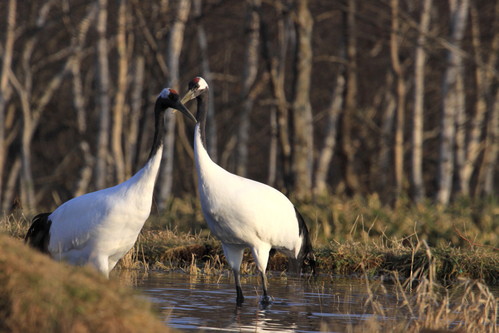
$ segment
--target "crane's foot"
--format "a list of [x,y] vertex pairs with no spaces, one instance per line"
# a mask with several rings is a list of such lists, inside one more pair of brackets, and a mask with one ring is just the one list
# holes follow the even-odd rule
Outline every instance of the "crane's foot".
[[237,286],[236,287],[236,291],[237,295],[236,298],[236,302],[237,306],[241,306],[244,301],[244,298],[241,287]]
[[260,304],[261,304],[263,308],[267,308],[269,306],[273,303],[273,298],[267,295],[265,295],[261,297]]

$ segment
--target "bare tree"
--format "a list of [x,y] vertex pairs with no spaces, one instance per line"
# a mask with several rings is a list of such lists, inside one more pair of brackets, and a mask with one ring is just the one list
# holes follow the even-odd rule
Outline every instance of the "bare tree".
[[139,123],[140,115],[143,107],[142,98],[142,94],[144,87],[145,58],[141,53],[135,57],[132,89],[131,94],[131,105],[129,126],[128,131],[128,135],[126,136],[128,151],[126,155],[126,166],[127,174],[135,173],[133,169],[136,158],[138,147]]
[[47,1],[39,8],[35,26],[35,32],[31,34],[25,43],[21,58],[22,66],[24,72],[20,81],[21,75],[14,73],[11,69],[9,72],[9,79],[18,95],[20,100],[23,117],[21,136],[21,200],[26,211],[29,212],[36,206],[35,198],[31,159],[32,143],[33,136],[41,118],[42,113],[61,84],[65,74],[69,71],[70,65],[69,57],[64,64],[60,67],[60,71],[54,74],[46,83],[40,91],[36,91],[36,96],[33,90],[33,83],[34,75],[33,68],[30,63],[34,52],[39,41],[37,32],[42,31],[47,22],[47,18],[56,1]]
[[97,102],[99,113],[99,124],[97,150],[96,175],[96,187],[99,189],[106,187],[107,173],[110,119],[110,79],[108,55],[107,24],[108,11],[107,4],[107,0],[97,0],[98,5],[97,28],[98,35],[97,50]]
[[116,39],[118,55],[118,71],[116,95],[114,100],[113,115],[111,138],[111,146],[113,154],[113,162],[115,169],[117,182],[120,183],[124,181],[126,177],[131,175],[126,175],[125,160],[122,145],[122,140],[125,114],[128,110],[125,104],[126,94],[128,87],[128,69],[127,34],[127,27],[128,7],[127,0],[120,0],[118,12],[118,26]]
[[310,195],[312,188],[313,157],[313,122],[312,109],[310,101],[311,74],[312,68],[312,39],[313,19],[308,6],[308,0],[297,0],[295,7],[295,23],[297,35],[297,42],[295,64],[294,100],[292,105],[293,115],[293,137],[294,193],[299,199]]
[[79,146],[83,159],[83,164],[79,171],[79,177],[75,185],[73,192],[73,196],[78,196],[87,192],[92,176],[92,170],[95,163],[95,159],[91,152],[90,145],[85,136],[88,127],[87,122],[86,99],[84,95],[81,73],[82,63],[82,50],[88,32],[96,14],[98,9],[96,3],[92,3],[88,9],[86,16],[83,18],[77,31],[73,31],[73,52],[70,71],[72,75],[73,105],[76,112],[77,128],[80,139]]
[[14,200],[15,189],[17,180],[18,180],[21,168],[21,160],[19,156],[14,159],[12,166],[8,174],[7,181],[5,185],[4,194],[4,201],[1,207],[3,212],[8,212],[12,207]]
[[[438,168],[438,185],[437,200],[440,204],[447,205],[451,197],[455,158],[454,154],[454,150],[456,130],[456,115],[465,111],[459,110],[464,108],[463,101],[464,95],[460,88],[459,83],[463,74],[462,65],[462,55],[454,50],[449,50],[447,57],[447,67],[444,75],[443,92],[443,99],[441,121],[441,131],[439,155]],[[455,48],[459,49],[463,36],[466,25],[469,5],[469,0],[450,0],[451,20],[451,41]]]
[[[477,71],[477,75],[483,76],[481,81],[477,77],[477,82],[482,82],[482,87],[476,87],[479,89],[483,89],[489,96],[493,95],[493,91],[494,81],[496,90],[495,96],[488,105],[487,112],[487,121],[482,162],[480,168],[478,186],[476,191],[476,195],[484,195],[489,196],[497,194],[496,179],[497,167],[499,156],[499,89],[497,89],[497,71],[494,70],[494,64],[497,64],[499,49],[499,2],[496,2],[495,9],[494,22],[491,29],[494,33],[490,49],[488,61],[482,71]],[[477,14],[477,9],[473,4],[472,11],[472,17],[475,17],[474,22],[479,22],[476,18]],[[482,100],[480,107],[487,103]],[[478,95],[484,99],[488,96]],[[477,54],[485,54],[485,52],[477,52]]]
[[412,161],[411,176],[413,199],[417,203],[422,201],[425,196],[425,186],[423,176],[423,141],[424,101],[425,92],[424,89],[425,76],[426,54],[425,50],[431,15],[432,0],[424,0],[422,5],[420,17],[418,36],[415,54],[414,75],[415,84],[414,85],[414,104],[412,122],[412,146],[411,153]]
[[[215,105],[226,110],[207,125],[209,153],[216,160],[216,139],[224,143],[219,164],[244,175],[251,164],[268,161],[268,183],[289,191],[309,182],[311,172],[314,193],[344,192],[353,195],[374,189],[385,203],[405,189],[405,176],[410,182],[411,196],[417,203],[429,195],[445,205],[456,195],[483,197],[498,191],[498,120],[499,2],[452,0],[443,4],[432,1],[369,1],[345,0],[339,5],[333,1],[280,0],[276,1],[247,0],[242,2],[190,0],[169,1],[95,0],[87,3],[55,0],[23,2],[8,0],[0,2],[0,16],[5,17],[0,26],[0,197],[2,209],[10,209],[14,198],[27,209],[40,204],[47,208],[58,202],[128,177],[146,153],[140,148],[145,142],[151,118],[143,113],[164,83],[184,91],[183,83],[178,86],[179,66],[198,71],[210,84],[210,116]],[[179,177],[178,170],[190,165],[192,150],[183,119],[168,114],[168,136],[156,198],[161,209],[171,195],[193,193],[190,177]],[[258,132],[271,134],[265,143],[251,138],[253,125],[267,119],[269,123]],[[242,113],[241,127],[230,121],[237,107],[237,121]],[[447,10],[436,25],[431,15]],[[322,109],[312,110],[309,102],[314,106],[326,101]],[[335,63],[319,67],[326,58]],[[332,17],[342,29],[333,29]],[[180,52],[193,46],[198,52]],[[187,22],[192,2],[193,14]]]
[[327,110],[327,122],[325,135],[322,148],[320,151],[315,174],[314,190],[314,194],[319,195],[328,193],[327,182],[327,177],[333,155],[336,145],[336,140],[338,129],[338,119],[343,106],[343,98],[345,86],[345,81],[344,70],[341,70],[337,76],[335,86],[332,95],[331,102]]
[[393,151],[393,146],[394,138],[393,131],[395,124],[397,104],[393,88],[394,76],[393,71],[388,71],[386,75],[386,82],[382,99],[383,102],[380,132],[380,136],[379,153],[377,157],[377,171],[374,180],[375,187],[377,191],[383,199],[383,202],[388,203],[393,202],[393,190],[394,174],[386,171],[391,169],[393,165],[393,160],[394,156]]
[[478,194],[489,196],[497,194],[497,189],[495,185],[497,163],[499,159],[499,89],[497,89],[493,105],[489,113],[489,120],[487,124],[487,129],[485,147],[484,156],[481,170],[480,168]]
[[291,145],[289,133],[289,115],[285,89],[285,77],[286,55],[288,53],[291,28],[291,24],[289,12],[287,4],[282,2],[276,2],[277,12],[277,51],[273,50],[269,33],[268,23],[263,21],[261,23],[262,53],[270,79],[272,94],[274,101],[272,112],[276,112],[276,131],[274,131],[278,137],[278,142],[282,172],[278,175],[280,179],[269,175],[269,177],[281,182],[285,190],[289,192],[289,187],[292,181]]
[[[169,76],[167,82],[167,86],[174,88],[178,88],[179,70],[179,58],[183,42],[185,26],[190,10],[191,0],[181,0],[177,2],[177,8],[175,14],[175,19],[169,32],[168,45],[167,63],[169,71]],[[170,197],[173,183],[173,168],[175,140],[175,116],[172,112],[168,112],[165,117],[167,122],[167,130],[165,144],[165,148],[163,152],[158,184],[159,186],[157,200],[158,208],[161,210],[166,207],[167,199]]]
[[[468,117],[462,116],[460,121],[457,126],[458,130],[457,137],[460,141],[460,154],[456,155],[462,159],[457,163],[457,170],[459,178],[459,189],[460,193],[466,196],[471,195],[471,176],[478,166],[478,159],[480,154],[483,150],[483,144],[482,139],[484,132],[484,123],[488,108],[491,109],[492,105],[493,95],[494,70],[491,70],[497,62],[499,50],[499,33],[495,32],[489,52],[484,52],[482,43],[480,39],[480,24],[476,4],[470,2],[470,20],[472,40],[472,45],[474,49],[474,60],[477,65],[475,71],[476,89],[477,93],[475,105],[475,112]],[[495,28],[499,27],[499,3],[495,4]],[[493,29],[490,31],[497,31]]]
[[404,134],[405,114],[406,92],[405,75],[403,65],[400,60],[400,54],[401,24],[399,14],[399,0],[391,0],[391,27],[390,42],[391,60],[392,68],[395,74],[396,80],[396,118],[394,150],[394,174],[395,178],[394,199],[396,203],[399,197],[402,192],[404,163]]
[[5,164],[6,151],[5,136],[5,111],[7,103],[10,97],[11,91],[9,84],[9,76],[8,72],[11,71],[11,66],[13,54],[15,37],[16,14],[17,0],[9,0],[7,15],[7,23],[5,43],[2,54],[2,63],[0,77],[0,205],[2,204],[3,182],[2,183]]
[[259,12],[261,4],[261,0],[246,0],[246,10],[245,29],[246,41],[245,54],[243,68],[241,93],[240,96],[242,103],[240,122],[238,134],[238,141],[237,164],[236,173],[242,176],[247,176],[248,149],[248,145],[250,129],[250,113],[253,107],[254,99],[250,94],[250,90],[256,79],[258,71],[258,54],[260,31],[260,16]]
[[344,109],[341,115],[341,131],[339,141],[341,157],[340,161],[342,169],[347,194],[352,195],[360,186],[359,181],[354,169],[355,157],[356,152],[352,140],[352,118],[357,109],[358,85],[357,47],[357,26],[356,22],[357,8],[357,0],[348,0],[346,10],[344,13],[343,34],[345,35],[347,64],[346,71],[346,78],[345,101]]
[[268,170],[267,184],[271,186],[275,186],[276,179],[277,165],[278,141],[278,137],[279,133],[278,129],[276,108],[272,107],[270,111],[270,119],[269,123],[270,127],[269,157]]
[[[202,0],[194,0],[194,8],[197,25],[197,33],[200,50],[200,59],[202,75],[210,87],[208,92],[209,96],[208,105],[208,119],[214,120],[215,112],[215,108],[214,104],[215,100],[214,95],[216,87],[213,83],[212,73],[210,68],[208,46],[207,38],[204,25],[202,22]],[[217,125],[216,121],[209,121],[207,125],[207,148],[210,156],[216,163],[217,159]],[[181,123],[185,119],[181,118]]]

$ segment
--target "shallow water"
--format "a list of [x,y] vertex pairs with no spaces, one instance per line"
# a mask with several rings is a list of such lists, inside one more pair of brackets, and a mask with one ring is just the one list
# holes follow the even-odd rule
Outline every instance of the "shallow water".
[[[171,327],[183,330],[258,332],[264,331],[279,332],[297,332],[342,331],[373,316],[370,307],[364,306],[369,296],[364,280],[355,278],[337,278],[321,277],[312,279],[281,276],[277,273],[269,274],[269,292],[273,299],[272,305],[265,307],[260,302],[260,279],[256,276],[242,277],[242,284],[245,300],[241,307],[237,307],[235,301],[236,296],[232,278],[227,274],[220,276],[193,276],[182,273],[150,272],[141,276],[135,276],[130,283],[134,285],[159,308],[164,321]],[[373,295],[387,310],[397,302],[389,291]],[[381,318],[385,320],[396,320],[396,318]],[[131,279],[122,275],[121,279]]]

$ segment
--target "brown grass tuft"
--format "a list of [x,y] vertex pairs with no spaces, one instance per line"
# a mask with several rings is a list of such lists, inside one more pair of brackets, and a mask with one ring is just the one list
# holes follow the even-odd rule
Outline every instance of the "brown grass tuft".
[[[445,289],[436,281],[437,263],[429,247],[423,243],[428,265],[428,271],[426,275],[418,280],[417,288],[412,289],[412,281],[408,280],[402,283],[397,272],[392,272],[396,288],[396,305],[389,314],[377,300],[374,290],[387,294],[386,289],[379,284],[373,284],[366,278],[370,297],[366,303],[376,315],[382,317],[408,318],[398,322],[392,329],[410,332],[461,332],[476,333],[485,332],[496,333],[498,329],[498,302],[490,290],[483,284],[475,280],[459,279],[452,289]],[[383,327],[383,322],[378,324]]]
[[152,314],[150,305],[131,290],[117,285],[113,280],[109,281],[90,268],[74,267],[55,262],[48,257],[30,249],[20,241],[0,234],[0,301],[0,331],[22,332],[164,332],[168,329]]

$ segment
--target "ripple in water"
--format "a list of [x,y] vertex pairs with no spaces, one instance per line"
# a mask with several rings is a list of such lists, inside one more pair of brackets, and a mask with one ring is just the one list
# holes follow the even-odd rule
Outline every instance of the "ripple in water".
[[[283,277],[278,274],[269,274],[269,292],[274,300],[270,306],[264,307],[259,302],[261,289],[259,276],[241,277],[245,301],[241,307],[236,307],[236,297],[233,279],[227,274],[220,276],[192,276],[184,273],[150,272],[141,277],[135,277],[134,283],[139,290],[159,308],[165,322],[171,327],[183,330],[258,332],[266,331],[277,332],[297,332],[342,331],[372,317],[369,309],[364,306],[369,296],[364,280],[354,278],[333,278],[323,277],[313,278]],[[388,308],[397,303],[391,295],[385,293],[374,296]],[[395,318],[381,318],[377,319],[392,320]]]

